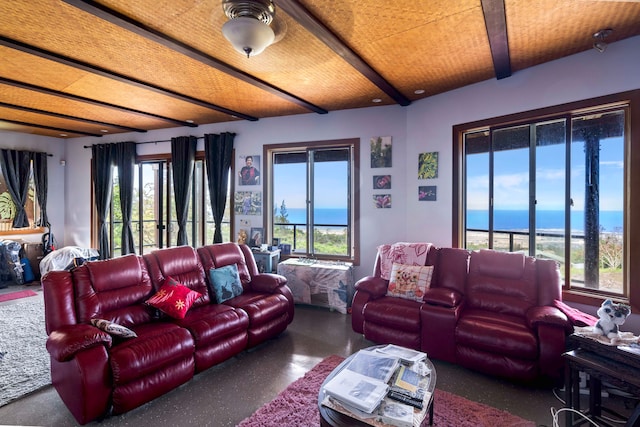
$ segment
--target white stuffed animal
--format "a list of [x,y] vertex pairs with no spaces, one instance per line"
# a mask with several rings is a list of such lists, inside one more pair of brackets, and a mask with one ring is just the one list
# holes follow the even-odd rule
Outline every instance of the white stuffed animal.
[[619,333],[619,326],[623,324],[631,312],[630,306],[619,303],[613,303],[612,299],[607,299],[602,304],[597,313],[599,320],[594,327],[594,332],[610,339],[612,343],[618,342],[620,338]]

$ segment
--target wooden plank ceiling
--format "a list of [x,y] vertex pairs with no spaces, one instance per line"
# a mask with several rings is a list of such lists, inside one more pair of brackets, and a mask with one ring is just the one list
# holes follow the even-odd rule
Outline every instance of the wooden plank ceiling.
[[0,2],[0,129],[65,138],[167,128],[239,120],[249,120],[306,113],[323,114],[338,110],[393,104],[405,106],[419,99],[492,78],[508,78],[522,69],[593,48],[595,32],[606,27],[614,30],[606,42],[612,42],[640,34],[640,2],[600,0],[346,0],[275,0],[277,42],[255,57],[247,58],[234,50],[219,31],[226,20],[220,0],[13,0]]

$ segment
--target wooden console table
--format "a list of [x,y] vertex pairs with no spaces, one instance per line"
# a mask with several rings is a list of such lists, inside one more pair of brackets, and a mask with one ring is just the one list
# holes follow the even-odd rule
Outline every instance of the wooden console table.
[[351,263],[342,263],[304,259],[290,258],[278,264],[277,272],[287,278],[287,284],[292,292],[295,303],[307,304],[325,307],[346,314],[350,308],[354,292],[353,269]]
[[[608,345],[602,344],[590,338],[574,334],[568,338],[568,345],[576,348],[564,354],[566,364],[565,375],[565,407],[580,411],[579,372],[585,372],[590,376],[589,387],[589,411],[585,414],[605,427],[610,425],[602,417],[603,410],[619,416],[620,415],[602,406],[601,400],[602,382],[606,382],[634,396],[640,396],[640,356]],[[575,426],[588,422],[567,410],[565,426]],[[640,406],[639,404],[625,425],[627,427],[640,427]]]

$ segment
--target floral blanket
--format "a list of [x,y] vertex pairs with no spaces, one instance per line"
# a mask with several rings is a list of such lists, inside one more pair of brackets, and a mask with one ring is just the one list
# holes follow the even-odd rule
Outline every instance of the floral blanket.
[[398,242],[398,243],[382,245],[378,247],[378,254],[380,258],[380,265],[381,277],[386,280],[390,280],[390,275],[393,263],[397,263],[407,265],[415,265],[424,266],[429,248],[432,246],[431,243],[416,243]]

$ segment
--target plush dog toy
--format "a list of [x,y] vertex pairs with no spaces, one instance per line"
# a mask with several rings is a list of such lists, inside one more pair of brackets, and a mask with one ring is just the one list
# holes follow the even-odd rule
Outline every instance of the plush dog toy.
[[615,303],[610,299],[606,299],[597,311],[597,313],[599,320],[594,327],[594,332],[610,339],[613,344],[619,341],[619,326],[623,324],[631,312],[630,306],[619,303]]

